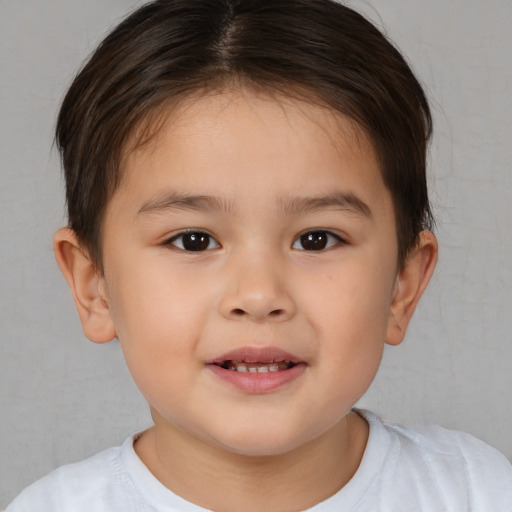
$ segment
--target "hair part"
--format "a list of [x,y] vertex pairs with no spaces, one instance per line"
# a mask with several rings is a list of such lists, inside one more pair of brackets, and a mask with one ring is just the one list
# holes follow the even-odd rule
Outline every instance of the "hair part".
[[327,106],[354,121],[367,134],[381,165],[383,179],[392,196],[397,225],[398,266],[403,267],[422,230],[431,228],[432,218],[426,184],[426,151],[432,129],[432,120],[427,100],[421,86],[403,57],[378,29],[357,12],[333,0],[157,0],[138,9],[117,26],[103,41],[74,80],[63,102],[57,121],[56,139],[64,167],[69,224],[97,267],[102,270],[101,227],[106,208],[121,179],[122,162],[127,153],[127,142],[136,135],[136,144],[143,144],[153,133],[160,108],[191,96],[235,85]]

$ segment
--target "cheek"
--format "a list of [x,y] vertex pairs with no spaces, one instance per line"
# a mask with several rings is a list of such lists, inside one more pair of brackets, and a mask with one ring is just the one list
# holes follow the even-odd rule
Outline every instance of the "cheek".
[[365,331],[384,332],[391,306],[394,278],[394,270],[389,270],[391,266],[377,261],[368,262],[361,258],[340,266],[331,272],[317,277],[305,297],[309,296],[311,305],[316,308],[318,317],[322,319],[321,324],[325,326],[330,325],[339,332],[356,332]]
[[391,302],[393,274],[380,263],[374,260],[368,262],[363,259],[338,269],[335,273],[326,274],[316,281],[316,293],[307,295],[311,313],[311,320],[325,349],[321,351],[322,356],[329,359],[328,364],[335,373],[339,367],[356,379],[359,372],[361,377],[372,378],[377,369],[381,359],[385,341]]
[[178,271],[164,256],[160,258],[140,258],[140,261],[134,262],[128,258],[117,265],[109,280],[109,291],[112,312],[119,337],[130,338],[141,336],[147,341],[156,343],[163,338],[175,337],[181,328],[192,327],[203,309],[208,297],[208,290],[198,278],[182,269]]
[[[160,375],[164,374],[166,379],[176,378],[183,367],[181,363],[186,359],[192,361],[196,346],[199,342],[201,330],[207,312],[206,303],[208,299],[207,294],[199,292],[186,276],[177,276],[153,264],[147,268],[143,265],[132,266],[132,272],[128,271],[128,265],[119,265],[111,275],[109,291],[111,302],[111,310],[118,337],[125,359],[134,379],[142,390]],[[173,372],[169,372],[165,367],[173,360]],[[133,271],[140,268],[147,269],[142,272]]]

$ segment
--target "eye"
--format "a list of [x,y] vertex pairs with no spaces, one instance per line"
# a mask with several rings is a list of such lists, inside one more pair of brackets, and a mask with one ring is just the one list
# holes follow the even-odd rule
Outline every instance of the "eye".
[[310,251],[321,251],[332,247],[344,242],[342,238],[326,230],[318,230],[314,231],[309,231],[302,234],[292,243],[292,248],[295,249]]
[[188,231],[177,234],[165,243],[167,243],[185,251],[197,252],[220,248],[220,246],[212,236],[202,231]]

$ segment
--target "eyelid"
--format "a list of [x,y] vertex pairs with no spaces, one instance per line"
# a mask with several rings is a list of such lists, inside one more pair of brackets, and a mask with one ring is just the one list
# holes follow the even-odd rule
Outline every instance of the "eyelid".
[[[330,249],[339,245],[344,245],[348,244],[347,239],[340,234],[328,229],[322,228],[312,228],[301,232],[294,240],[292,244],[292,249],[303,251],[314,252],[321,252]],[[327,247],[315,250],[311,249],[310,250],[298,247],[296,247],[297,242],[299,244],[302,237],[311,233],[320,233],[325,234],[329,237],[336,239],[335,243],[328,243]]]
[[[214,236],[206,230],[197,228],[188,228],[177,232],[164,240],[163,245],[171,246],[176,249],[187,253],[202,252],[211,251],[211,250],[220,248],[221,246]],[[187,250],[181,243],[181,246],[175,243],[177,240],[189,234],[195,234],[204,235],[208,237],[210,241],[208,245],[211,245],[212,241],[215,245],[215,247],[208,247],[205,249],[196,251],[192,250]]]

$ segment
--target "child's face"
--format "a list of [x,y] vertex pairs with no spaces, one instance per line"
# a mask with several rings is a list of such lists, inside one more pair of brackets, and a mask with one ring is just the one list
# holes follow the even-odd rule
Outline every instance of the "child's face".
[[[151,406],[158,428],[176,429],[225,450],[252,455],[284,453],[322,435],[344,417],[370,384],[378,368],[391,320],[391,307],[397,287],[397,244],[393,206],[371,147],[346,119],[311,105],[290,100],[280,102],[246,92],[208,96],[181,104],[153,142],[129,155],[120,185],[107,209],[103,233],[105,287],[112,318],[131,373]],[[292,369],[282,360],[292,360]]]

